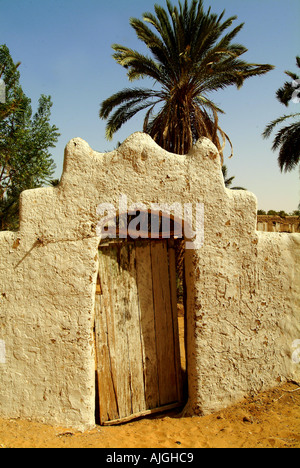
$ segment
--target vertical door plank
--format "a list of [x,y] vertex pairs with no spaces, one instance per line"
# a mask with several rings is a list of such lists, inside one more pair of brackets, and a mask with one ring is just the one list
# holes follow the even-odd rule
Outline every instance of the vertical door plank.
[[155,321],[157,349],[160,404],[164,405],[172,402],[177,401],[177,379],[174,358],[175,355],[173,333],[173,322],[171,302],[168,259],[167,246],[167,241],[151,244],[152,271],[153,275],[153,290],[155,309]]
[[178,322],[177,299],[176,269],[175,249],[169,245],[168,247],[169,265],[170,290],[171,296],[171,301],[173,324],[173,337],[174,341],[175,361],[177,380],[178,401],[183,401],[183,393],[182,378],[181,367],[180,348],[179,335]]
[[136,250],[135,245],[131,244],[127,246],[127,270],[122,272],[126,279],[127,299],[128,301],[125,308],[125,314],[128,349],[129,368],[130,378],[131,402],[132,413],[134,414],[145,411],[146,407],[144,385],[143,362],[140,323],[139,303],[136,270]]
[[112,285],[112,294],[114,305],[113,309],[114,313],[115,356],[117,368],[117,381],[116,385],[117,391],[117,396],[120,418],[125,417],[132,412],[131,401],[130,372],[128,354],[128,342],[126,326],[126,320],[128,304],[128,288],[126,274],[126,270],[128,266],[128,259],[127,246],[125,245],[121,247],[116,245],[116,259],[111,263],[109,273],[111,277]]
[[116,378],[115,365],[113,357],[113,344],[112,335],[108,333],[108,329],[113,328],[106,323],[111,321],[112,314],[111,309],[112,306],[109,286],[107,281],[108,277],[105,273],[107,269],[106,258],[99,251],[99,273],[101,280],[102,295],[96,295],[95,308],[95,325],[96,341],[97,363],[97,371],[99,395],[100,421],[102,423],[108,420],[119,418],[118,405],[114,379]]
[[152,270],[150,244],[149,242],[145,242],[136,248],[136,262],[137,284],[139,301],[141,344],[142,344],[145,397],[146,408],[151,409],[159,407],[159,395],[157,363],[156,335],[152,280]]

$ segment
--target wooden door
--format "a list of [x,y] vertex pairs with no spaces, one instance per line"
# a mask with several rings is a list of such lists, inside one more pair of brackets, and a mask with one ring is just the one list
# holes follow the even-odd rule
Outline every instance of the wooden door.
[[138,242],[112,243],[99,249],[99,273],[96,298],[95,325],[96,334],[97,364],[100,416],[100,424],[111,424],[127,421],[136,417],[178,406],[182,403],[182,389],[177,314],[175,259],[174,249],[170,246],[167,240],[145,241]]

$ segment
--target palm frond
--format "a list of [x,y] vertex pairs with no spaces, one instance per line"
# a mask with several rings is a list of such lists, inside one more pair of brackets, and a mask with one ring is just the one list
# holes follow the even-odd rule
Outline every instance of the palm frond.
[[113,136],[121,127],[124,124],[140,111],[145,110],[148,106],[153,106],[153,102],[144,101],[140,102],[140,100],[135,100],[125,104],[121,106],[112,114],[107,123],[106,130],[106,137],[108,140],[112,140]]
[[278,163],[281,171],[288,172],[292,170],[299,164],[300,160],[300,122],[291,125],[283,128],[278,132],[274,140],[273,146],[272,148],[274,151],[280,148],[278,159]]
[[265,139],[269,137],[276,126],[281,123],[288,119],[293,118],[294,118],[300,115],[300,113],[294,113],[296,114],[284,115],[276,119],[268,124],[265,129],[262,135]]
[[126,103],[130,104],[131,101],[137,101],[135,100],[141,101],[147,99],[156,97],[160,95],[159,92],[147,89],[139,88],[128,88],[116,93],[104,101],[103,101],[101,105],[99,114],[100,118],[106,119],[114,108],[126,102]]
[[150,77],[159,82],[162,82],[162,75],[159,67],[157,63],[153,59],[141,54],[136,51],[130,49],[119,45],[115,44],[111,47],[116,51],[113,55],[113,57],[119,64],[128,69],[127,75],[130,81],[141,78],[146,77],[144,76]]
[[[165,65],[169,63],[168,51],[163,42],[151,29],[147,27],[147,25],[140,20],[135,18],[131,18],[130,23],[136,33],[138,38],[147,46],[152,53],[154,57],[160,64]],[[147,21],[146,13],[144,15],[144,20]]]

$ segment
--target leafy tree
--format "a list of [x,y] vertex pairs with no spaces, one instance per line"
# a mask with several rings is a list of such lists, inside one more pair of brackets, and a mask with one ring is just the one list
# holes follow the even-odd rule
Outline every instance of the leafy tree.
[[19,197],[23,190],[39,187],[50,181],[55,168],[54,163],[49,152],[49,148],[54,147],[60,135],[56,126],[50,124],[50,119],[52,103],[50,96],[40,95],[37,112],[33,115],[30,99],[24,93],[19,82],[20,74],[17,69],[20,64],[14,64],[6,45],[1,45],[0,50],[0,67],[6,87],[6,102],[0,105],[0,229],[18,229],[18,221]]
[[[268,138],[271,134],[275,127],[289,119],[294,119],[296,121],[280,129],[273,140],[272,150],[275,151],[279,150],[278,163],[281,171],[287,172],[293,170],[298,164],[300,160],[300,113],[293,113],[295,114],[284,115],[268,124],[263,134],[263,138]],[[284,72],[293,80],[290,82],[285,82],[283,86],[276,91],[276,96],[280,103],[284,104],[287,107],[296,94],[300,94],[296,87],[300,87],[300,82],[299,75],[289,71]],[[299,69],[300,67],[300,57],[296,56],[296,62]]]
[[[6,89],[10,89],[15,86],[18,75],[16,72],[18,67],[20,66],[20,62],[14,64],[9,54],[7,47],[3,46],[0,49],[0,78],[2,81],[5,72],[5,81],[3,80]],[[14,110],[18,108],[20,101],[18,98],[9,102],[7,98],[6,99],[7,90],[4,91],[5,97],[4,102],[0,102],[0,121],[9,116]]]
[[293,212],[289,213],[287,213],[283,210],[280,211],[270,210],[266,213],[264,210],[258,210],[257,214],[260,215],[276,216],[280,216],[281,218],[285,218],[289,216],[298,216],[300,215],[300,211],[298,210],[294,210]]
[[[99,116],[107,120],[106,137],[111,140],[116,131],[139,111],[147,110],[144,120],[143,130],[151,135],[158,144],[169,151],[180,154],[186,154],[197,139],[202,136],[210,138],[221,152],[228,137],[218,124],[218,113],[223,112],[209,97],[209,93],[234,85],[239,89],[247,78],[264,74],[274,67],[267,64],[263,65],[248,63],[240,58],[248,50],[242,45],[232,42],[243,27],[243,23],[228,31],[237,16],[233,16],[224,20],[225,11],[219,15],[212,13],[210,8],[205,13],[202,0],[179,2],[179,8],[171,4],[170,0],[166,0],[167,9],[155,4],[155,15],[148,12],[143,15],[144,22],[135,18],[130,18],[130,23],[139,38],[148,48],[151,56],[144,55],[137,51],[118,44],[112,46],[115,52],[112,57],[126,69],[129,81],[149,77],[159,85],[159,89],[127,88],[118,92],[102,102]],[[159,107],[155,115],[154,108]]]

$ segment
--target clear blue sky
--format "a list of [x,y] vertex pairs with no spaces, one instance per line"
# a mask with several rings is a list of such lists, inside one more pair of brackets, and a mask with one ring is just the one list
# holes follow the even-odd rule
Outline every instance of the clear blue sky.
[[[61,177],[64,147],[71,138],[79,136],[87,141],[92,148],[100,152],[113,149],[118,141],[122,141],[133,132],[142,130],[143,114],[129,122],[118,132],[112,142],[105,140],[105,123],[98,116],[100,102],[112,94],[128,85],[125,70],[112,59],[111,43],[120,43],[133,48],[142,48],[128,22],[131,16],[140,18],[144,11],[153,11],[155,0],[0,0],[0,43],[8,46],[14,61],[21,61],[21,83],[35,110],[40,94],[50,94],[54,104],[52,110],[52,122],[59,127],[61,134],[57,147],[52,152],[57,168],[56,177]],[[300,54],[300,0],[205,0],[206,7],[211,6],[216,13],[226,10],[226,17],[237,14],[238,18],[235,24],[246,23],[236,40],[248,48],[245,59],[251,62],[273,64],[277,68],[265,76],[249,79],[240,91],[233,87],[219,92],[212,97],[227,114],[220,118],[220,125],[229,135],[234,146],[235,156],[231,159],[225,159],[230,175],[236,175],[235,184],[246,187],[257,195],[259,208],[291,211],[296,209],[300,198],[299,170],[286,174],[281,174],[277,164],[277,154],[271,151],[272,138],[263,141],[261,134],[266,124],[283,114],[300,111],[300,104],[291,104],[289,110],[275,100],[275,93],[285,80],[284,70],[296,71],[295,56]],[[133,86],[147,86],[148,82],[135,82]],[[165,0],[156,0],[158,4],[165,5]]]

